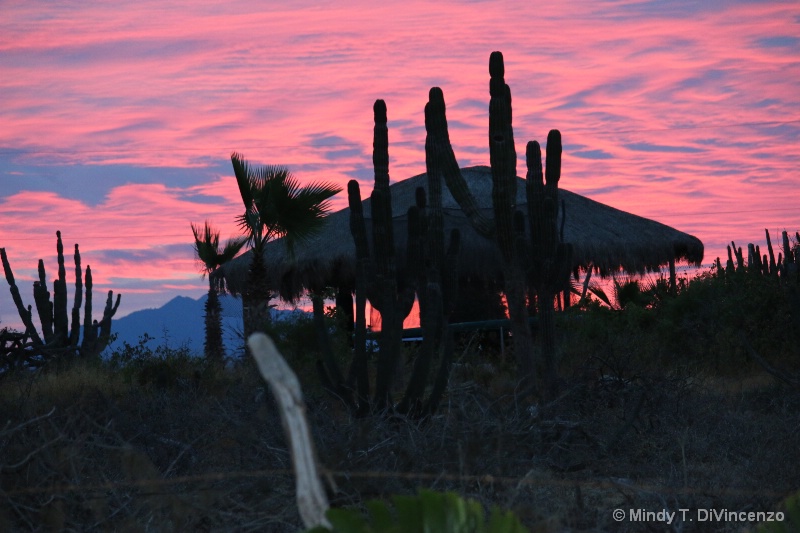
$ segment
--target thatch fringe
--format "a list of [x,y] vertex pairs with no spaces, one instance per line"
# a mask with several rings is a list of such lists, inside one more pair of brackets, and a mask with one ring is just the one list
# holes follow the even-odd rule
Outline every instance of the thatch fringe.
[[[574,246],[574,268],[586,269],[591,265],[602,277],[621,270],[633,273],[659,271],[672,260],[699,265],[703,258],[703,243],[695,237],[658,222],[622,211],[560,188],[560,198],[565,202],[566,214],[564,240]],[[328,216],[324,228],[317,236],[297,249],[293,258],[288,255],[285,245],[279,240],[267,245],[265,254],[271,285],[285,299],[295,299],[309,286],[353,286],[355,273],[355,250],[349,227],[349,209],[344,209]],[[469,223],[448,190],[443,189],[444,227],[446,235],[453,228],[460,229],[462,242],[459,264],[463,276],[481,279],[500,280],[502,276],[501,257],[496,243],[477,234]],[[423,174],[391,185],[393,211],[398,214],[395,218],[395,237],[399,266],[404,262],[407,227],[407,209],[415,203],[415,192],[418,187],[427,188],[427,174]],[[485,165],[462,169],[463,175],[482,208],[491,216],[491,169]],[[229,289],[235,294],[242,290],[249,262],[247,254],[226,265],[223,272]],[[525,189],[523,180],[519,177],[517,204],[519,209],[525,210]],[[371,225],[370,199],[363,201],[365,221]]]

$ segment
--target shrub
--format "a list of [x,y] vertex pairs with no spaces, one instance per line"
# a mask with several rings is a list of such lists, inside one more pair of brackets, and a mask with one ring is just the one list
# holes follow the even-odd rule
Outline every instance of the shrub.
[[216,361],[194,356],[188,347],[170,348],[164,344],[151,348],[148,344],[155,339],[146,333],[139,337],[136,346],[124,341],[123,346],[112,351],[109,361],[111,368],[118,370],[127,384],[152,385],[161,388],[192,384],[196,386],[202,381],[217,379],[221,370],[220,366]]

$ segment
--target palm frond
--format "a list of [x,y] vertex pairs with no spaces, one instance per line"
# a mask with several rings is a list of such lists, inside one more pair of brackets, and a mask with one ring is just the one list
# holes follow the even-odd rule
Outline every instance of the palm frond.
[[194,249],[196,258],[204,265],[203,272],[207,273],[215,269],[216,256],[219,244],[219,232],[214,232],[207,220],[202,228],[191,222],[191,227],[194,238]]
[[252,167],[238,154],[234,152],[232,159],[237,180],[245,207],[245,213],[236,218],[238,225],[247,236],[250,244],[256,253],[260,253],[266,243],[285,236],[287,245],[291,252],[295,243],[304,241],[316,234],[323,226],[323,219],[330,211],[329,199],[342,189],[330,183],[313,183],[303,188],[298,180],[285,166],[271,165]]
[[218,255],[219,261],[219,266],[226,263],[236,257],[244,246],[247,244],[248,240],[246,237],[242,237],[234,239],[228,239],[224,247]]
[[288,168],[278,165],[265,165],[255,170],[252,174],[254,188],[259,189],[266,187],[267,184],[281,184],[287,181],[295,181],[294,177],[291,173]]
[[253,196],[253,189],[251,179],[252,171],[248,162],[244,159],[242,155],[236,152],[232,152],[231,159],[234,173],[240,193],[242,199],[244,204],[245,210],[250,210],[254,201]]
[[204,264],[204,274],[212,272],[222,265],[235,257],[247,242],[246,238],[233,239],[229,239],[224,247],[220,250],[220,236],[219,231],[215,231],[207,220],[202,228],[191,222],[191,227],[194,237],[194,249],[196,257]]
[[331,208],[329,200],[342,189],[330,183],[312,183],[312,184],[297,190],[288,203],[282,219],[282,229],[287,238],[287,246],[291,252],[295,244],[304,242],[318,233],[324,226],[324,220]]
[[613,305],[611,300],[602,287],[593,283],[589,285],[588,290],[592,295],[596,297],[610,308],[614,309],[614,305]]

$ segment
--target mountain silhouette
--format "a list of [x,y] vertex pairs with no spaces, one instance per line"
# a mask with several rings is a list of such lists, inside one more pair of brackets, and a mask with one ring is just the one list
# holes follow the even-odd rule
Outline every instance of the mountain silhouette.
[[[204,308],[208,295],[204,295],[198,299],[182,296],[177,296],[159,308],[139,310],[119,319],[113,320],[111,332],[117,334],[117,339],[105,350],[106,354],[123,346],[125,342],[133,346],[137,345],[141,337],[146,333],[154,339],[147,344],[152,348],[162,345],[175,349],[185,347],[198,356],[203,356],[205,335],[204,328]],[[243,329],[241,300],[229,295],[221,295],[223,338],[228,357],[241,355],[243,344],[241,336]],[[285,320],[305,313],[301,311],[272,309],[273,320]]]

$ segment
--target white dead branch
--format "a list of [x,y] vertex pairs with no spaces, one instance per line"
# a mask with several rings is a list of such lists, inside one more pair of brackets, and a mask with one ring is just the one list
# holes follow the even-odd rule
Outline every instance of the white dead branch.
[[294,373],[278,351],[271,339],[262,333],[255,333],[248,338],[248,345],[262,376],[268,383],[279,406],[284,429],[288,437],[296,480],[296,495],[299,512],[305,527],[309,529],[318,526],[331,527],[325,516],[329,503],[317,470],[316,456],[307,420],[305,414],[306,410],[299,381]]

